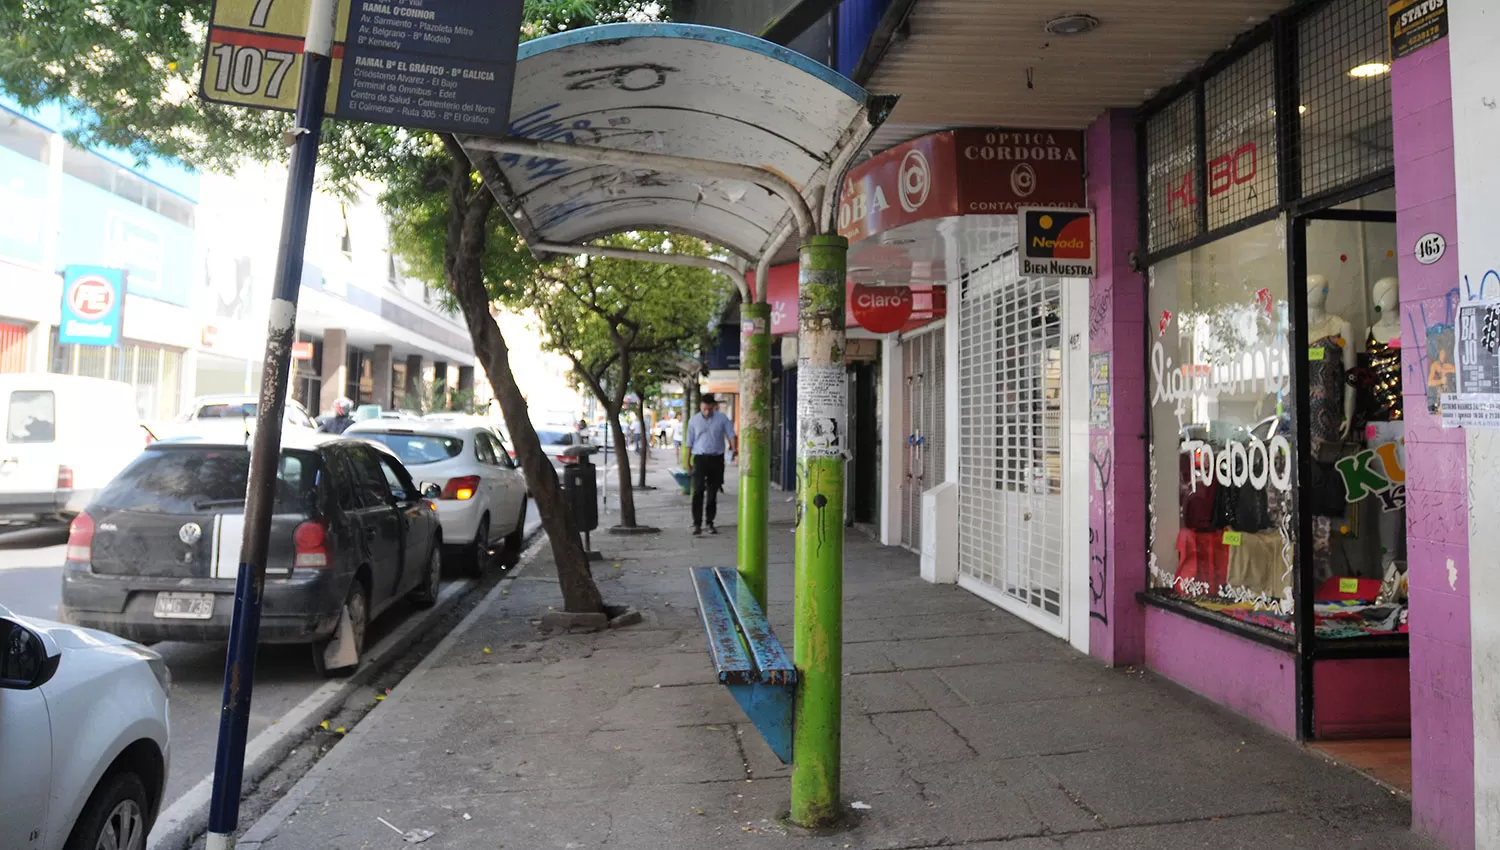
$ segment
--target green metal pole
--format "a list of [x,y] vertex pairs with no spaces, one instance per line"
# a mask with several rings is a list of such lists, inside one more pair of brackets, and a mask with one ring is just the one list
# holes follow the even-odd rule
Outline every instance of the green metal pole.
[[801,246],[799,278],[799,353],[797,373],[797,523],[795,537],[795,624],[794,661],[799,677],[795,700],[791,820],[807,828],[835,822],[839,814],[841,721],[844,447],[847,384],[844,364],[847,239],[820,234]]
[[767,602],[770,415],[770,305],[766,303],[741,304],[742,329],[741,342],[740,391],[745,401],[739,431],[738,569],[743,585],[749,588],[762,610],[770,614]]
[[[680,426],[682,443],[679,454],[680,468],[685,471],[689,470],[691,459],[691,448],[688,438],[688,426],[697,409],[696,394],[696,376],[684,377],[684,403]],[[691,494],[691,484],[682,486],[684,495]]]

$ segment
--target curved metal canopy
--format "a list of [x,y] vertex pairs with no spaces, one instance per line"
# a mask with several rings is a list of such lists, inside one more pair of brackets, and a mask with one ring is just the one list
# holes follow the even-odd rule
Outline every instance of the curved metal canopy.
[[788,201],[759,185],[744,180],[660,167],[660,159],[647,165],[601,163],[566,156],[554,146],[545,151],[496,151],[516,139],[679,157],[760,168],[782,178],[811,203],[819,187],[838,174],[889,112],[895,98],[875,97],[830,69],[782,47],[738,32],[685,24],[617,24],[586,28],[526,42],[520,48],[508,141],[462,136],[460,141],[472,158],[494,156],[501,178],[490,185],[528,244],[577,243],[626,230],[658,230],[695,235],[719,244],[752,261],[761,257],[788,218]]

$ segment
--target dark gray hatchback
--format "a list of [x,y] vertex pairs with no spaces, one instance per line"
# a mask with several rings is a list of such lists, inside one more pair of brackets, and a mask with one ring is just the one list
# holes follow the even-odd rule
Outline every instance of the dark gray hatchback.
[[[239,564],[249,452],[241,445],[170,439],[150,446],[113,480],[75,520],[70,531],[59,614],[66,622],[108,631],[139,642],[227,640]],[[363,650],[366,625],[389,605],[408,594],[418,606],[435,603],[440,579],[441,530],[432,503],[421,494],[398,459],[363,442],[326,437],[282,447],[259,638],[266,643],[310,643],[319,669],[349,667],[349,652],[326,653],[333,637],[352,638],[354,663]],[[341,616],[346,616],[350,630],[340,629]]]

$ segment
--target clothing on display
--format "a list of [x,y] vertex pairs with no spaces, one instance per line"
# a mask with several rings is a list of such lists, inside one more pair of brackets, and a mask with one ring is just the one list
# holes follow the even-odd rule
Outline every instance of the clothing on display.
[[1321,460],[1332,460],[1339,458],[1342,445],[1342,429],[1345,417],[1345,371],[1343,359],[1346,341],[1337,335],[1329,335],[1313,341],[1309,347],[1310,436],[1314,458]]

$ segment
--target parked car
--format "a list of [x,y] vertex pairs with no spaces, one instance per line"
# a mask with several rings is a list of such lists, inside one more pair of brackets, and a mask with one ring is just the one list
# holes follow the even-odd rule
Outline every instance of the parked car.
[[[178,420],[179,424],[211,420],[256,420],[259,404],[259,396],[247,394],[228,394],[203,396],[196,398],[190,407]],[[294,399],[288,399],[285,404],[282,427],[294,427],[316,430],[316,421],[302,403]]]
[[168,709],[169,671],[160,656],[147,648],[107,633],[17,616],[0,605],[0,776],[0,847],[33,850],[68,850],[106,848],[144,850],[146,837],[161,807],[169,759]]
[[[259,635],[263,643],[311,643],[315,666],[324,673],[357,667],[368,622],[405,595],[420,606],[433,605],[439,592],[442,534],[436,511],[399,460],[364,443],[313,433],[283,435]],[[217,641],[227,640],[239,567],[250,450],[240,443],[175,438],[154,443],[112,481],[72,524],[65,557],[60,615],[66,622],[105,630],[142,642],[170,640]]]
[[563,453],[568,448],[581,443],[576,426],[569,424],[544,424],[534,426],[544,453],[550,458],[555,470],[560,472],[563,467],[579,463],[578,455]]
[[0,400],[5,416],[4,442],[0,446],[0,517],[30,520],[67,519],[81,511],[98,490],[108,483],[151,439],[138,416],[134,387],[122,382],[67,375],[29,373],[0,375]]
[[472,572],[478,573],[488,561],[490,551],[499,544],[502,557],[509,564],[519,555],[523,539],[527,504],[527,487],[523,476],[496,430],[480,419],[446,421],[395,422],[384,420],[357,422],[344,433],[346,437],[374,440],[394,453],[419,481],[419,487],[437,489],[437,512],[450,553]]

